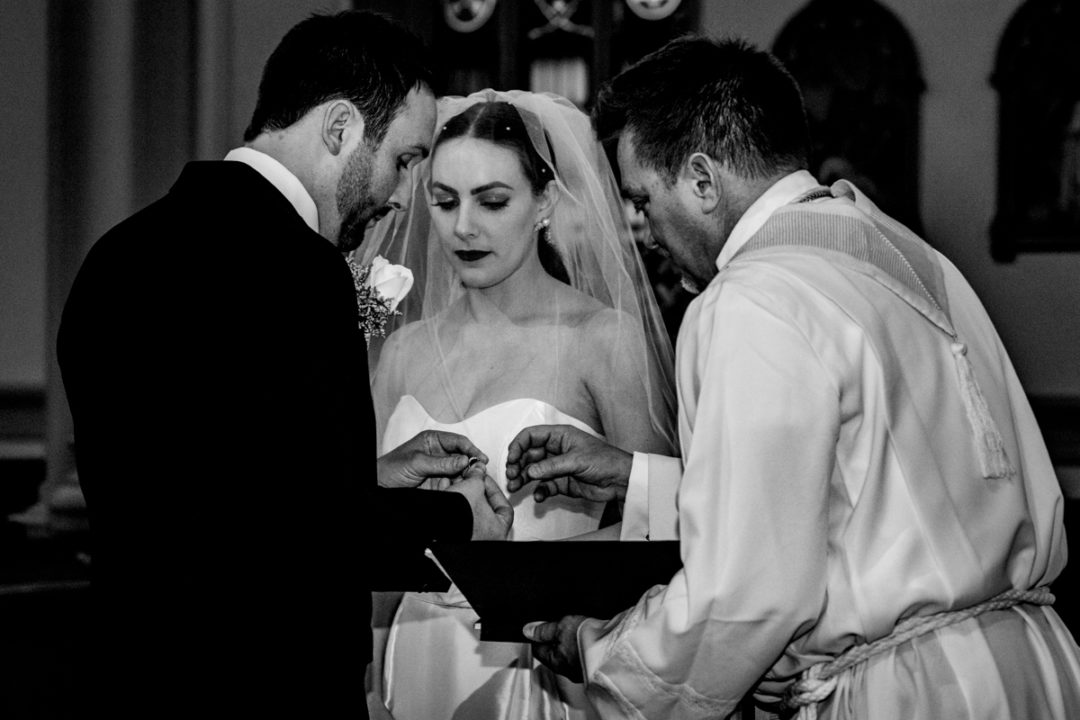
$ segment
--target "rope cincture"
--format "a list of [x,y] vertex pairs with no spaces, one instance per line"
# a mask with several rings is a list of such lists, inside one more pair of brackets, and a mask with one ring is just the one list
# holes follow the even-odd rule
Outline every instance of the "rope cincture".
[[784,709],[799,709],[797,720],[817,720],[817,704],[829,697],[835,689],[840,676],[853,667],[914,638],[990,611],[1010,608],[1019,604],[1051,605],[1056,599],[1046,586],[1032,590],[1007,590],[988,600],[964,609],[908,618],[896,626],[891,634],[870,643],[853,646],[833,660],[816,664],[804,671],[800,679],[788,689],[783,702]]

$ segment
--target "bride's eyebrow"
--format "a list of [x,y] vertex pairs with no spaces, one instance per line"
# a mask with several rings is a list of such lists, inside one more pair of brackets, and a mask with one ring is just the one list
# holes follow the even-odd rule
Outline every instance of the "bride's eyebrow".
[[[494,181],[472,189],[469,192],[470,195],[478,195],[493,189],[504,189],[511,190],[515,189],[511,185],[498,181]],[[459,195],[457,190],[438,181],[432,181],[432,188],[440,190],[453,195]]]
[[471,195],[477,195],[492,189],[504,189],[513,190],[513,187],[505,183],[496,181],[472,189],[470,192]]

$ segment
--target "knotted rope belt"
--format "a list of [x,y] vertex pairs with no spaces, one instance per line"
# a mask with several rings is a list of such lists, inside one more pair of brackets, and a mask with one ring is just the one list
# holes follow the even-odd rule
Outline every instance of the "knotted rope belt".
[[1046,586],[1031,590],[1008,590],[988,600],[965,609],[909,618],[898,624],[891,634],[867,644],[853,646],[832,661],[815,664],[803,672],[799,680],[790,687],[785,695],[783,706],[788,709],[799,709],[798,720],[817,720],[817,704],[827,698],[835,690],[839,676],[855,666],[865,662],[872,657],[895,647],[914,638],[990,611],[1005,609],[1021,604],[1050,605],[1056,599]]

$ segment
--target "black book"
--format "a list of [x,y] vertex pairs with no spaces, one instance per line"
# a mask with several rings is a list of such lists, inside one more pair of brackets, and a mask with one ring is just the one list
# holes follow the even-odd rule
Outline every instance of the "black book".
[[657,584],[667,584],[682,565],[678,541],[636,542],[604,541],[572,541],[475,542],[435,543],[430,549],[437,563],[462,592],[480,617],[481,641],[523,642],[522,627],[530,621],[556,621],[567,615],[581,615],[601,619],[607,619],[634,605],[647,590]]

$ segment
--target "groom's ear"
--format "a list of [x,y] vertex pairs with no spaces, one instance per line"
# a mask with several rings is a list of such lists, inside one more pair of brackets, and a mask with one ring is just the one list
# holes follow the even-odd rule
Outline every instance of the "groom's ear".
[[696,152],[690,155],[683,167],[681,180],[688,184],[691,193],[701,204],[702,209],[705,214],[711,214],[719,206],[722,194],[721,178],[718,163],[706,153]]
[[322,131],[322,140],[328,151],[335,156],[341,153],[349,144],[355,134],[359,140],[363,138],[365,123],[357,108],[349,101],[341,99],[328,103],[323,116]]

